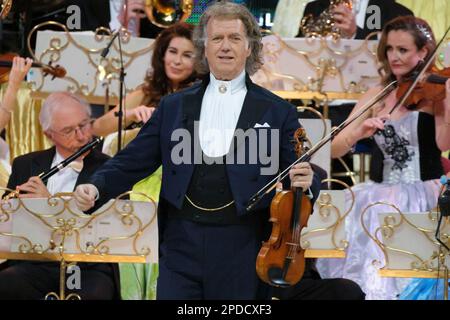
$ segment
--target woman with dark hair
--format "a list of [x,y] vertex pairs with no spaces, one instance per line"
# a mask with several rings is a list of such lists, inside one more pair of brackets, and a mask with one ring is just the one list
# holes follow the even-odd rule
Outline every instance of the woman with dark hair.
[[[403,105],[390,112],[397,101],[397,88],[369,111],[338,134],[332,142],[332,158],[344,156],[361,139],[372,137],[377,144],[372,153],[371,172],[371,181],[354,186],[352,190],[355,196],[355,203],[346,220],[346,228],[349,245],[345,259],[319,259],[317,266],[323,278],[341,277],[350,279],[358,283],[366,294],[366,299],[396,299],[410,280],[397,278],[381,278],[378,274],[378,269],[373,264],[374,259],[383,263],[385,259],[380,249],[365,233],[361,224],[362,219],[371,236],[379,226],[378,213],[393,211],[392,207],[383,205],[368,206],[377,202],[386,202],[396,206],[402,212],[426,212],[436,207],[440,189],[439,177],[444,174],[440,159],[442,151],[450,149],[450,81],[446,82],[446,99],[440,102],[424,101],[414,108]],[[382,85],[387,85],[393,80],[401,81],[414,69],[431,55],[436,43],[433,33],[427,22],[421,19],[408,16],[394,19],[384,27],[378,49],[378,59],[382,65],[384,76]],[[381,90],[381,85],[368,91],[356,105],[351,115],[358,111]],[[351,201],[352,194],[348,193],[347,201]],[[363,217],[360,216],[368,208]]]
[[[125,98],[124,128],[134,123],[145,122],[151,117],[161,98],[166,95],[191,85],[196,78],[196,74],[194,70],[194,47],[192,41],[193,26],[186,23],[180,22],[162,31],[154,42],[154,47],[151,64],[152,69],[148,71],[147,75],[144,80],[144,84]],[[117,117],[113,114],[118,111],[119,107],[117,106],[95,121],[93,126],[94,134],[103,136],[111,133],[117,131]]]

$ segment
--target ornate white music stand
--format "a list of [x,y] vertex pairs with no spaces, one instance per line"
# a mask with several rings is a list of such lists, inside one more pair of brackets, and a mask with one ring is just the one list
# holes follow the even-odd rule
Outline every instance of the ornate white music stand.
[[[426,278],[444,278],[444,283],[448,283],[448,272],[450,265],[448,252],[439,244],[435,238],[435,234],[437,229],[438,215],[436,211],[415,213],[403,213],[395,206],[380,202],[369,205],[362,213],[362,225],[366,233],[378,246],[382,250],[385,261],[376,261],[373,262],[380,265],[379,275],[385,277]],[[379,213],[380,226],[370,233],[368,228],[365,224],[365,215],[369,208],[378,205],[389,206],[393,209],[392,212]],[[440,227],[440,238],[442,242],[449,246],[450,242],[449,236],[450,232],[450,223],[444,218]],[[448,300],[448,285],[444,285],[444,298]]]
[[377,40],[355,40],[341,39],[337,42],[326,38],[317,38],[313,39],[303,38],[281,38],[275,35],[263,37],[263,50],[264,66],[251,78],[257,83],[286,99],[325,99],[329,100],[342,99],[356,100],[369,88],[379,84],[380,78],[377,69],[376,49],[377,45]]
[[[32,83],[33,97],[38,98],[44,98],[50,93],[57,91],[68,91],[82,94],[90,103],[103,104],[105,100],[105,91],[108,90],[110,95],[109,104],[117,104],[119,95],[119,83],[120,59],[118,41],[114,41],[106,58],[101,57],[101,53],[111,39],[111,33],[108,29],[102,28],[98,29],[97,33],[91,32],[70,32],[64,25],[54,22],[46,22],[35,27],[29,34],[37,33],[36,48],[28,48],[33,54],[35,60],[48,64],[50,61],[54,65],[60,65],[66,69],[67,73],[66,77],[53,79],[49,77],[43,77],[42,69],[32,68],[27,79]],[[150,65],[154,39],[136,38],[126,33],[121,37],[125,72],[125,87],[128,93],[134,90],[143,83],[147,71]],[[37,31],[47,24],[62,30],[60,31]],[[103,35],[102,31],[110,34]]]
[[[354,198],[350,205],[345,202],[345,190],[321,190],[320,194],[313,208],[313,213],[309,218],[307,226],[302,230],[301,239],[302,248],[306,249],[305,254],[305,258],[345,258],[345,250],[348,245],[345,232],[345,218],[353,206]],[[344,184],[338,180],[332,179],[325,179],[324,183],[332,182],[337,183]]]
[[158,240],[156,204],[152,199],[150,202],[122,200],[130,191],[107,203],[90,215],[86,215],[77,209],[73,200],[65,194],[60,194],[50,198],[26,199],[11,199],[3,202],[0,208],[0,258],[19,260],[29,260],[52,261],[60,262],[60,290],[59,294],[52,292],[46,296],[60,299],[66,299],[81,298],[76,295],[65,295],[65,279],[66,269],[73,262],[97,262],[104,263],[108,262],[145,263],[158,263]]

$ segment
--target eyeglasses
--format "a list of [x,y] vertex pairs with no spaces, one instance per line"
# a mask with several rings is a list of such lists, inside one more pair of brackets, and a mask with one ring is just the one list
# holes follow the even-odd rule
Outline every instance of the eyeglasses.
[[51,130],[55,133],[65,137],[66,138],[72,138],[76,135],[76,131],[78,130],[83,133],[87,133],[86,132],[92,125],[95,120],[96,119],[88,119],[86,120],[85,120],[75,127],[69,127],[59,131]]

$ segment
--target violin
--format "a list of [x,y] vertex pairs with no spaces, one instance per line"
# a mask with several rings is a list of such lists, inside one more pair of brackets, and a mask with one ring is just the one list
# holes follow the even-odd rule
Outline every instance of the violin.
[[[0,55],[0,83],[4,83],[8,82],[9,74],[11,68],[13,64],[13,58],[18,55],[11,53],[8,53]],[[45,76],[50,74],[54,77],[51,79],[57,78],[61,78],[65,77],[66,73],[67,73],[65,69],[59,65],[53,66],[51,61],[49,64],[45,64],[38,62],[33,62],[31,67],[42,68],[43,74]]]
[[[310,215],[312,211],[312,206],[310,200],[303,192],[301,188],[294,188],[291,190],[278,192],[272,200],[270,208],[270,220],[273,224],[272,231],[269,240],[263,243],[256,260],[256,271],[261,280],[273,286],[282,287],[288,287],[294,285],[300,281],[303,275],[305,268],[305,263],[304,250],[301,246],[300,239],[302,229],[306,226]],[[296,141],[296,150],[298,158],[303,152],[303,144],[306,139],[306,134],[304,128],[299,128],[295,133],[294,137]]]
[[[404,104],[408,109],[415,109],[420,106],[421,101],[427,101],[438,102],[444,100],[446,96],[445,82],[450,78],[450,68],[446,68],[441,71],[434,66],[425,74],[425,77],[420,81],[419,81],[405,101]],[[404,81],[400,82],[397,91],[397,98],[402,97],[408,89],[417,73],[413,71],[410,76],[406,77]]]

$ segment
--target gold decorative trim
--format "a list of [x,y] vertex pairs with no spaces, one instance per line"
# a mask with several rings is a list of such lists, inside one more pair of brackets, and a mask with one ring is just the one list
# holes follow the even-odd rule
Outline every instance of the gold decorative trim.
[[[324,227],[311,230],[302,234],[302,247],[306,249],[310,248],[310,242],[306,239],[310,236],[317,233],[331,233],[331,240],[334,247],[334,250],[341,251],[345,250],[348,246],[348,241],[344,239],[338,244],[336,240],[336,234],[339,227],[344,223],[345,219],[353,208],[355,201],[355,196],[350,187],[345,183],[339,180],[333,179],[324,179],[321,183],[337,183],[343,186],[351,194],[351,200],[349,208],[345,212],[341,213],[339,209],[333,204],[332,196],[326,192],[322,192],[316,202],[318,206],[318,213],[324,222],[329,222]],[[335,220],[328,221],[333,215]]]
[[[414,224],[396,205],[386,202],[376,202],[367,206],[363,211],[360,218],[361,226],[366,234],[381,250],[385,259],[383,266],[381,261],[375,260],[371,263],[381,269],[386,269],[389,264],[389,252],[405,255],[411,258],[410,267],[410,271],[424,271],[429,272],[438,271],[437,266],[445,266],[445,253],[439,252],[439,244],[434,238],[435,230],[424,228]],[[422,258],[415,253],[408,250],[387,245],[383,238],[389,239],[395,236],[396,232],[401,227],[407,227],[421,234],[436,247],[436,251],[431,252],[428,258]],[[370,233],[366,224],[366,217],[369,209],[376,206],[386,206],[393,209],[394,213],[384,217],[383,222],[379,227],[375,229],[373,233]],[[429,211],[426,216],[431,221],[436,221],[437,215],[435,212]],[[440,238],[444,241],[449,242],[448,234],[442,233]],[[447,223],[445,220],[441,228],[444,228]]]
[[[94,34],[94,40],[99,43],[99,47],[95,49],[86,47],[75,40],[70,31],[66,26],[58,22],[52,21],[48,21],[36,25],[29,33],[27,39],[27,45],[32,58],[36,61],[48,64],[56,64],[61,59],[62,53],[70,44],[77,48],[86,56],[88,63],[96,67],[96,72],[92,84],[81,83],[76,79],[70,76],[69,74],[61,79],[67,81],[67,90],[71,92],[83,94],[85,96],[93,96],[100,83],[99,77],[101,72],[98,67],[100,64],[106,72],[103,76],[110,81],[119,79],[120,67],[120,62],[118,58],[106,58],[100,57],[99,63],[95,62],[94,56],[99,56],[104,47],[104,44],[113,36],[110,30],[102,27],[97,29]],[[39,30],[49,26],[53,29],[59,29],[62,33],[61,38],[57,37],[51,38],[47,49],[42,52],[39,57],[36,56],[31,45],[31,40],[35,33]],[[137,57],[153,50],[153,45],[140,50],[131,52],[122,48],[122,52],[125,70]],[[37,92],[42,91],[44,84],[44,74],[40,71],[40,78],[37,82],[32,82],[32,90]],[[131,35],[126,29],[122,28],[120,35],[123,44],[127,44],[131,40]],[[111,47],[118,51],[118,43],[113,43]],[[117,99],[117,97],[112,93],[111,99]],[[101,102],[103,104],[104,98]]]
[[441,271],[440,272],[434,271],[422,271],[414,270],[394,269],[382,269],[378,271],[378,273],[381,277],[385,277],[406,278],[445,278],[445,273]]
[[[18,252],[0,252],[0,258],[35,260],[103,262],[133,262],[144,263],[151,252],[150,248],[145,245],[138,247],[138,241],[156,219],[156,204],[153,199],[142,193],[134,192],[127,192],[120,195],[102,210],[91,215],[87,215],[74,210],[74,205],[66,194],[55,195],[47,199],[48,208],[52,208],[53,212],[39,212],[30,208],[26,205],[26,199],[19,198],[1,202],[0,209],[0,224],[9,222],[13,215],[25,214],[35,219],[39,225],[48,229],[50,235],[47,243],[34,243],[24,235],[14,234],[7,232],[0,232],[0,241],[4,238],[15,239],[19,241]],[[113,212],[112,218],[117,219],[129,230],[126,234],[113,235],[103,238],[96,243],[91,243],[84,249],[81,245],[80,233],[92,227],[94,223],[111,211]],[[154,214],[144,221],[136,215],[133,202],[124,198],[132,194],[137,194],[146,198],[155,207]],[[132,246],[131,251],[135,255],[110,255],[110,247],[111,243],[124,240],[131,240]],[[67,253],[65,245],[67,238],[73,238],[77,253]],[[61,216],[65,212],[70,216]]]
[[306,249],[305,252],[305,258],[345,258],[346,256],[345,251],[339,250],[322,250]]
[[[349,63],[350,59],[364,51],[367,51],[373,60],[375,65],[378,63],[376,53],[376,46],[370,48],[369,43],[369,38],[364,39],[360,46],[351,51],[340,51],[331,47],[327,38],[305,38],[306,42],[312,46],[314,42],[319,47],[310,51],[300,50],[294,48],[288,44],[278,35],[274,35],[277,39],[279,46],[270,45],[265,45],[263,49],[263,54],[265,59],[271,62],[277,60],[280,53],[284,48],[294,55],[300,58],[313,69],[316,71],[316,78],[310,78],[308,84],[298,78],[291,75],[282,74],[274,72],[263,66],[263,73],[269,78],[284,78],[293,80],[295,89],[297,93],[308,92],[315,92],[323,94],[323,82],[326,76],[337,77],[341,88],[343,92],[348,94],[352,97],[354,93],[364,93],[369,89],[365,83],[369,80],[379,79],[379,76],[362,78],[358,83],[352,82],[346,87],[342,71]],[[322,51],[328,52],[334,56],[345,59],[338,65],[335,58],[324,59],[320,58],[316,64],[311,59],[319,56]],[[332,41],[334,45],[340,41]],[[358,100],[356,98],[347,98],[353,100]],[[297,98],[300,99],[308,99],[306,98]],[[343,98],[334,98],[337,99],[345,99]]]
[[202,207],[196,204],[186,195],[185,196],[185,197],[191,205],[197,209],[204,211],[210,212],[214,212],[219,211],[226,208],[230,206],[234,203],[234,200],[231,201],[221,206],[213,208],[208,208]]
[[338,177],[342,177],[342,176],[346,177],[350,177],[351,180],[353,185],[357,184],[356,183],[355,174],[356,176],[355,172],[352,171],[344,160],[340,157],[338,158],[336,158],[341,164],[344,167],[345,171],[346,172],[334,173],[332,174],[333,176]]
[[[297,112],[308,111],[309,111],[318,116],[321,121],[323,126],[322,135],[320,139],[318,140],[320,140],[324,139],[327,133],[327,129],[325,117],[323,116],[321,112],[311,107],[305,106],[297,106]],[[312,147],[312,144],[310,140],[308,138],[309,147]]]
[[87,262],[110,263],[146,263],[146,260],[144,256],[128,256],[122,255],[88,254],[69,254],[63,253],[62,255],[58,253],[22,253],[4,252],[0,252],[0,256],[2,259],[19,260],[53,261],[58,262],[63,258],[65,261],[72,262]]
[[322,93],[315,91],[306,91],[302,92],[296,91],[292,91],[274,90],[273,93],[284,99],[289,100],[297,99],[312,100],[316,99],[320,100],[324,100],[326,98],[329,100],[334,100],[338,99],[343,100],[358,100],[362,97],[363,93],[356,93],[336,92],[332,92]]

